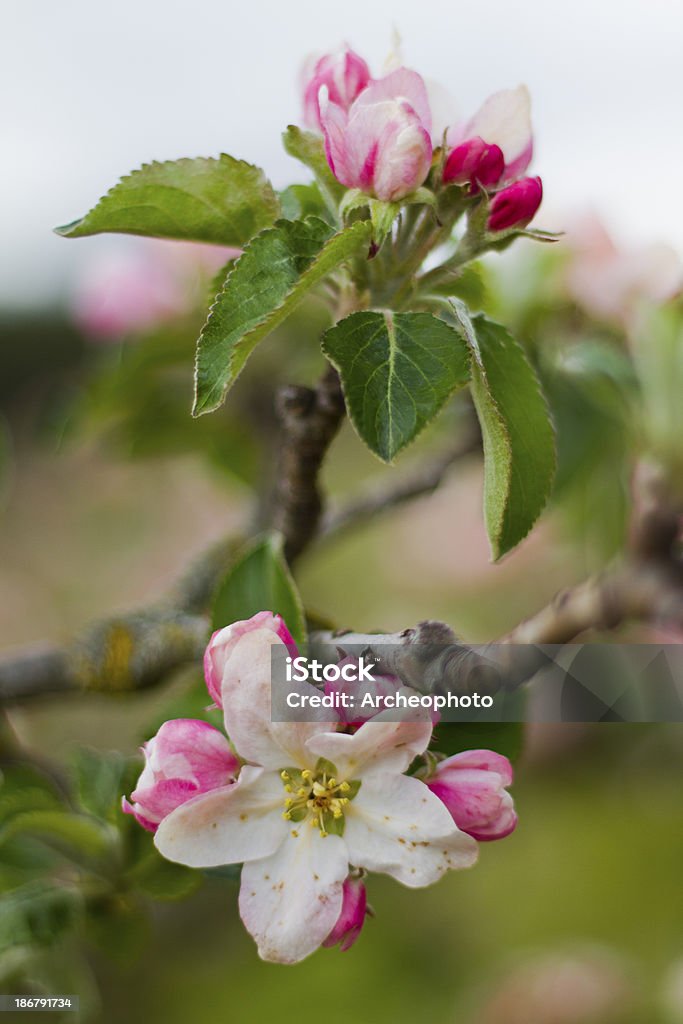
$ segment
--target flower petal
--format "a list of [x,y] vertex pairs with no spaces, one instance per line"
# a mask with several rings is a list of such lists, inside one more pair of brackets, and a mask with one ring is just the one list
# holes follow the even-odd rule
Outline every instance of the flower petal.
[[423,79],[418,73],[405,67],[401,67],[380,79],[373,81],[360,93],[355,102],[355,106],[375,104],[385,100],[401,100],[406,101],[417,115],[423,128],[429,133],[432,125],[432,119],[427,88]]
[[345,136],[348,120],[348,114],[342,107],[330,100],[327,86],[321,86],[318,101],[321,127],[323,131],[326,157],[335,176],[341,183],[351,187],[354,182],[354,172],[349,162],[345,140]]
[[290,834],[277,852],[271,857],[244,865],[239,900],[240,913],[244,924],[257,943],[260,956],[265,960],[283,963],[293,963],[301,960],[316,950],[331,932],[340,916],[343,896],[343,884],[348,872],[348,855],[343,838],[332,835],[323,838],[317,829],[309,827],[304,822]]
[[[388,772],[404,772],[415,757],[427,748],[432,734],[432,723],[426,711],[424,721],[386,721],[386,717],[396,718],[396,710],[381,713],[362,725],[354,734],[328,732],[319,734],[309,739],[307,745],[309,751],[334,763],[341,779],[350,779]],[[410,710],[411,717],[416,717],[416,711]]]
[[163,820],[156,833],[155,844],[164,858],[192,867],[212,867],[266,857],[275,852],[287,834],[288,825],[281,817],[284,794],[281,780],[275,773],[245,765],[241,771],[237,782],[230,786],[201,795],[180,806]]
[[305,748],[306,739],[319,732],[332,728],[335,724],[330,722],[272,723],[271,718],[271,648],[282,641],[270,630],[256,629],[239,638],[225,667],[222,689],[225,727],[229,737],[242,758],[270,769],[281,769],[288,766],[308,767],[308,757]]
[[445,807],[420,780],[408,776],[384,774],[364,779],[356,798],[347,806],[344,839],[348,848],[350,862],[358,866],[388,874],[409,887],[421,887],[435,883],[447,870],[470,867],[477,859],[477,844],[471,837],[457,829]]
[[465,137],[479,136],[490,144],[496,144],[502,149],[506,163],[506,180],[522,175],[531,161],[533,147],[530,108],[530,96],[526,85],[521,85],[514,89],[501,90],[488,97],[466,126],[464,133]]
[[461,751],[439,763],[439,767],[441,771],[451,767],[483,770],[487,772],[495,772],[501,777],[503,787],[513,784],[513,771],[512,766],[508,758],[494,751],[486,749],[472,749]]

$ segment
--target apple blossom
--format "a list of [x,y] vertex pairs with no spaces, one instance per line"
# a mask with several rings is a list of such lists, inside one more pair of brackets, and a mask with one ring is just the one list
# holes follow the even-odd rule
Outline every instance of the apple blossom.
[[249,619],[236,622],[213,633],[204,655],[204,671],[207,688],[216,706],[222,707],[221,687],[226,664],[239,638],[254,629],[268,629],[273,631],[287,647],[295,649],[294,641],[281,616],[268,611],[260,611]]
[[664,304],[683,290],[683,263],[673,248],[665,243],[657,242],[644,245],[626,246],[616,243],[601,220],[594,213],[572,218],[565,242],[570,255],[565,274],[565,285],[572,298],[592,315],[628,328],[632,327],[642,306]]
[[187,308],[187,289],[183,289],[177,275],[173,274],[164,262],[147,256],[143,251],[123,253],[108,252],[101,259],[90,264],[79,281],[73,299],[73,315],[77,324],[90,339],[103,342],[119,340],[129,334],[139,333],[184,314]]
[[442,800],[460,829],[479,841],[485,841],[503,838],[511,833],[517,825],[517,819],[512,798],[505,788],[513,782],[512,766],[506,757],[489,750],[468,750],[454,755],[439,763],[433,775],[426,781],[431,791]]
[[71,304],[75,322],[91,340],[102,342],[118,341],[127,336],[146,332],[188,313],[204,293],[207,275],[212,275],[229,260],[240,255],[241,250],[228,247],[154,239],[122,251],[106,251],[89,263],[77,282]]
[[318,60],[305,76],[304,95],[304,122],[310,128],[318,131],[322,130],[320,117],[319,96],[321,87],[326,86],[330,100],[345,110],[349,108],[360,92],[367,86],[371,79],[370,73],[367,63],[347,45],[336,51],[325,55]]
[[520,228],[524,227],[531,221],[541,204],[543,192],[540,177],[528,177],[520,179],[497,193],[492,199],[487,227],[491,231],[501,231],[516,227]]
[[449,129],[446,140],[449,147],[456,147],[479,138],[489,145],[496,145],[502,152],[505,163],[502,179],[506,184],[523,174],[529,166],[533,153],[533,141],[530,114],[530,96],[526,86],[521,85],[515,89],[502,90],[490,95],[470,120]]
[[188,719],[178,719],[165,722],[156,735],[143,746],[145,766],[131,797],[132,803],[124,798],[122,804],[123,812],[132,814],[145,829],[154,832],[163,818],[180,805],[198,795],[233,783],[239,768],[239,761],[233,753],[225,735],[205,721]]
[[383,78],[373,82],[362,91],[347,111],[335,102],[324,85],[320,94],[320,110],[327,160],[337,179],[347,187],[356,188],[382,201],[397,201],[421,186],[430,170],[432,151],[430,135],[431,119],[426,90],[422,79],[417,73],[404,68],[400,68]]
[[360,878],[349,876],[343,884],[343,890],[342,905],[339,917],[334,927],[322,944],[326,948],[332,947],[339,944],[341,952],[347,951],[357,940],[363,927],[368,910],[367,905],[367,894],[365,886]]
[[205,794],[177,808],[162,821],[154,841],[167,859],[200,868],[243,862],[239,903],[241,916],[265,960],[296,963],[317,949],[332,933],[343,909],[345,883],[351,866],[386,873],[409,887],[422,887],[437,881],[448,869],[468,867],[477,859],[477,844],[457,827],[445,806],[421,780],[403,774],[415,757],[427,749],[433,728],[427,716],[421,721],[387,721],[382,713],[352,734],[334,731],[338,723],[271,721],[271,647],[284,643],[273,627],[244,630],[228,651],[223,670],[221,694],[226,731],[245,764],[235,784]]

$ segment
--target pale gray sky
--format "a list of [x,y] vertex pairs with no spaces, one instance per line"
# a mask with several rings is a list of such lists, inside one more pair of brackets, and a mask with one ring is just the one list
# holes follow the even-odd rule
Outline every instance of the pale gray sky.
[[297,71],[306,53],[330,49],[345,39],[366,56],[377,74],[389,49],[392,25],[400,31],[407,63],[449,88],[463,113],[471,112],[491,91],[525,81],[532,92],[536,141],[535,171],[543,176],[546,200],[537,224],[558,229],[563,210],[591,204],[628,240],[666,240],[683,249],[682,137],[683,81],[683,4],[675,0],[453,0],[348,0],[337,4],[324,0],[62,0],[3,0],[0,10],[0,86],[3,151],[0,173],[4,260],[0,283],[0,303],[42,301],[59,293],[83,264],[112,240],[65,241],[50,235],[51,227],[81,215],[123,173],[148,160],[228,152],[262,165],[278,187],[293,179],[299,168],[280,150],[279,132],[299,115]]

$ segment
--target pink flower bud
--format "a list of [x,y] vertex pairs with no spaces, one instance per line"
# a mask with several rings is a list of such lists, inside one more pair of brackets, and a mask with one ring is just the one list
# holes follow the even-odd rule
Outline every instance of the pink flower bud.
[[409,194],[423,183],[430,169],[432,153],[430,134],[431,119],[424,81],[417,73],[402,68],[373,83],[361,92],[348,111],[334,102],[324,86],[319,98],[327,159],[336,178],[347,187],[356,188],[383,201],[395,201]]
[[362,58],[348,47],[343,47],[335,52],[321,57],[309,71],[304,73],[304,122],[310,128],[317,131],[322,130],[320,115],[319,95],[322,85],[327,88],[330,101],[347,111],[360,92],[367,86],[371,78],[368,66]]
[[543,192],[540,177],[528,177],[519,180],[508,186],[496,194],[492,200],[488,222],[488,230],[493,231],[501,231],[514,227],[523,228],[531,221],[541,204]]
[[165,722],[156,735],[143,746],[145,766],[129,801],[124,797],[122,803],[123,812],[134,815],[138,822],[148,831],[155,832],[160,822],[178,806],[207,791],[232,784],[238,771],[240,762],[232,751],[227,739],[219,730],[202,720],[179,719]]
[[443,179],[444,183],[471,184],[470,193],[475,193],[480,185],[486,188],[496,185],[503,175],[505,163],[502,151],[496,144],[490,145],[480,138],[476,137],[457,145],[450,153],[444,168]]
[[329,948],[339,944],[342,952],[348,950],[357,940],[363,927],[367,912],[367,892],[362,880],[348,876],[343,885],[343,900],[340,915],[334,927],[322,944],[325,948]]
[[517,819],[512,798],[505,788],[513,782],[512,766],[506,757],[488,750],[471,750],[459,753],[439,763],[434,774],[425,782],[433,793],[440,798],[450,812],[457,826],[478,841],[486,841],[503,838],[511,833],[517,825]]
[[217,631],[212,636],[204,654],[204,671],[207,688],[216,705],[222,708],[221,688],[226,665],[239,638],[247,633],[257,629],[269,629],[276,633],[282,642],[289,648],[296,650],[295,643],[282,617],[269,611],[262,611],[253,615],[250,619],[236,622]]

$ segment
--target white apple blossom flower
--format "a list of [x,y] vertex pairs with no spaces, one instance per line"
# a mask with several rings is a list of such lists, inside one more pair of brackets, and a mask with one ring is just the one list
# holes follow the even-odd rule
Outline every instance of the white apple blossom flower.
[[477,860],[477,842],[458,829],[445,805],[418,779],[404,774],[414,757],[427,749],[432,729],[431,721],[386,721],[381,714],[352,734],[337,731],[337,722],[271,722],[270,710],[271,645],[283,643],[274,630],[256,628],[239,637],[224,665],[222,694],[226,731],[244,763],[236,783],[201,795],[178,807],[161,822],[154,840],[164,857],[198,869],[243,862],[239,907],[243,921],[257,943],[262,959],[286,963],[299,961],[317,949],[332,932],[342,910],[343,888],[350,866],[386,873],[410,888],[434,884],[448,869],[469,867]]

